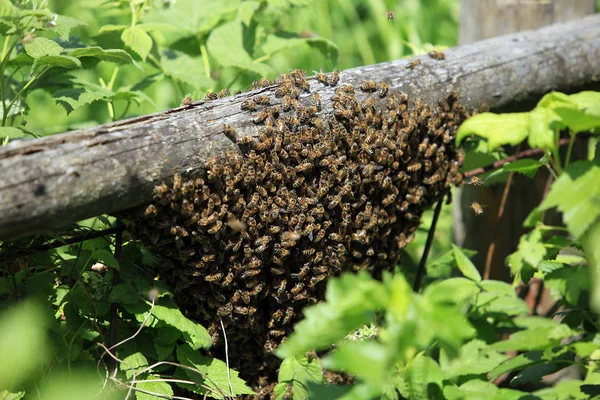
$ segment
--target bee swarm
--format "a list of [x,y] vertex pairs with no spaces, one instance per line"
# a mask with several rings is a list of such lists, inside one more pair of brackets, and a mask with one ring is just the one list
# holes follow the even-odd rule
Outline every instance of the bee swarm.
[[323,300],[326,279],[346,271],[365,269],[376,272],[392,268],[398,260],[401,249],[412,240],[422,213],[449,193],[452,184],[461,184],[462,178],[458,171],[461,161],[454,143],[456,129],[468,115],[452,94],[432,107],[419,102],[409,108],[407,95],[390,91],[385,83],[365,82],[357,89],[347,83],[338,86],[339,74],[317,74],[314,83],[337,87],[328,105],[317,93],[312,93],[304,71],[295,71],[272,82],[265,80],[255,82],[255,89],[275,85],[275,100],[262,95],[241,104],[260,128],[258,136],[242,135],[228,124],[222,130],[239,148],[208,161],[205,175],[185,179],[177,174],[171,184],[155,187],[155,203],[129,214],[128,229],[167,261],[159,272],[162,279],[174,288],[177,302],[189,317],[196,318],[208,328],[218,349],[222,343],[221,318],[228,336],[230,363],[254,384],[261,375],[272,380],[278,364],[269,356],[300,318],[302,307]]

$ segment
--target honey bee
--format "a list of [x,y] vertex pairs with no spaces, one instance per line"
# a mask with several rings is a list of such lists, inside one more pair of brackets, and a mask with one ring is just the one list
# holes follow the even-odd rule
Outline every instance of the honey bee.
[[290,307],[286,308],[286,309],[284,318],[282,322],[282,325],[288,325],[291,321],[295,314],[293,310],[294,309]]
[[421,169],[422,168],[422,164],[420,163],[412,163],[414,164],[410,164],[406,169],[410,172],[415,172]]
[[252,308],[250,307],[234,306],[233,312],[237,314],[244,315],[248,315],[251,313],[250,309]]
[[279,337],[285,335],[285,331],[283,330],[270,330],[268,333],[269,336],[275,337]]
[[205,99],[210,100],[214,100],[218,99],[218,95],[215,93],[210,91],[206,93]]
[[370,81],[365,81],[361,83],[360,88],[363,92],[374,92],[376,89],[376,83],[372,80],[368,80]]
[[206,231],[210,234],[215,234],[221,229],[223,225],[222,221],[216,221],[216,223],[210,228]]
[[408,63],[405,67],[405,69],[409,69],[411,70],[420,65],[422,65],[422,61],[419,59],[415,59]]
[[250,269],[243,272],[240,276],[241,279],[245,279],[253,277],[259,274],[261,270],[262,269],[259,268],[255,269]]
[[228,316],[232,313],[233,309],[232,303],[231,305],[230,303],[220,307],[217,310],[217,314],[219,317],[223,317]]
[[314,92],[312,96],[312,102],[311,100],[312,105],[318,109],[319,111],[321,108],[321,98],[319,94],[319,93]]
[[299,282],[301,283],[297,283],[290,291],[294,296],[298,294],[299,293],[304,289],[305,285],[306,284]]
[[256,105],[254,101],[252,100],[246,100],[241,103],[241,110],[255,111],[256,109]]
[[225,88],[217,93],[217,97],[220,98],[226,97],[231,95],[230,90],[227,88]]
[[474,176],[470,178],[469,184],[476,186],[483,186],[484,184],[483,180],[475,176]]
[[319,283],[327,278],[327,275],[325,274],[320,274],[322,275],[317,275],[312,277],[310,280],[309,287],[313,287]]
[[223,277],[223,273],[215,273],[213,274],[207,275],[203,278],[207,282],[214,283],[221,280]]
[[236,143],[239,145],[246,145],[252,142],[253,142],[254,138],[252,136],[248,135],[246,136],[245,136],[237,138]]
[[482,214],[483,214],[483,210],[480,204],[476,202],[471,202],[473,203],[469,206],[473,209],[475,215],[478,216]]
[[389,86],[388,84],[384,82],[380,82],[378,86],[378,95],[381,99],[382,98],[386,97],[389,91]]
[[256,81],[253,81],[252,86],[252,87],[254,90],[264,88],[269,86],[273,83],[266,78],[262,78]]
[[192,105],[193,101],[192,97],[190,96],[186,96],[182,101],[182,105],[187,106],[188,106]]
[[327,84],[330,86],[336,86],[339,81],[339,72],[338,70],[334,70],[327,79]]
[[254,124],[260,124],[264,122],[267,117],[269,117],[269,113],[265,110],[264,110],[260,112],[257,117],[253,119]]
[[428,54],[430,58],[438,60],[445,60],[445,55],[443,52],[439,51],[432,51],[428,53]]
[[424,156],[427,158],[431,158],[435,153],[438,148],[437,144],[436,143],[432,143],[427,149]]
[[317,233],[314,238],[314,242],[319,242],[324,238],[326,233],[324,229],[320,229]]

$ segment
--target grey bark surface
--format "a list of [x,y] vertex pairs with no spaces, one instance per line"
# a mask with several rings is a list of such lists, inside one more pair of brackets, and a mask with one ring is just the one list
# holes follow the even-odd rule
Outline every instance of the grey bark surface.
[[[489,278],[510,281],[510,271],[505,265],[505,257],[516,250],[520,236],[525,232],[522,223],[533,208],[541,201],[548,176],[546,171],[541,171],[534,181],[515,174],[510,190],[503,217],[498,222],[497,215],[505,184],[500,184],[490,187],[479,187],[465,186],[457,192],[454,210],[454,238],[460,245],[478,252],[473,258],[474,263],[483,269],[490,242],[496,242],[492,260]],[[595,12],[595,0],[546,0],[542,1],[520,0],[461,0],[460,43],[464,44],[492,37],[528,29],[534,29],[557,22],[578,19]],[[476,218],[469,206],[474,200],[484,207],[484,214]],[[568,42],[571,38],[565,36],[556,38],[560,42]],[[571,92],[578,89],[573,87],[566,90]],[[596,19],[598,15],[587,18]],[[559,218],[555,223],[560,224]]]
[[[87,129],[59,134],[29,141],[12,142],[0,149],[0,168],[5,172],[0,178],[0,241],[29,234],[53,231],[67,226],[76,221],[96,215],[120,211],[151,201],[153,186],[168,181],[176,172],[193,175],[202,171],[206,160],[235,145],[222,132],[223,123],[232,124],[242,134],[255,134],[258,129],[252,122],[255,114],[240,110],[240,103],[258,94],[270,94],[274,105],[280,101],[272,95],[275,88],[271,87],[209,102],[200,101],[188,106]],[[411,99],[434,103],[451,92],[456,92],[463,104],[473,107],[500,107],[519,101],[537,97],[553,89],[562,90],[587,87],[600,79],[600,16],[592,16],[579,21],[456,47],[445,51],[446,60],[440,62],[421,55],[422,65],[410,70],[405,68],[410,60],[402,60],[346,70],[340,73],[340,83],[358,84],[367,79],[389,82],[391,92],[404,91]],[[335,90],[310,79],[312,91],[319,91],[326,106]]]

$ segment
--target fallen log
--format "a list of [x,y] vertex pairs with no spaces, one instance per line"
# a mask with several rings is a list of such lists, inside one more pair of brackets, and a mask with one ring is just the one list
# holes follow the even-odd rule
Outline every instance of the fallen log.
[[[206,161],[235,145],[223,132],[223,124],[231,124],[240,132],[255,133],[257,128],[252,121],[253,114],[240,110],[241,103],[260,94],[272,94],[276,86],[266,88],[212,101],[199,101],[191,105],[87,129],[64,133],[34,140],[13,142],[0,149],[0,167],[4,173],[0,179],[0,240],[7,240],[30,234],[54,231],[79,220],[100,214],[117,212],[150,202],[154,186],[168,180],[177,172],[192,175],[203,170]],[[464,106],[497,108],[538,97],[551,90],[572,91],[588,87],[600,79],[600,14],[581,20],[487,40],[446,50],[444,61],[426,56],[340,71],[340,82],[357,85],[366,80],[389,82],[390,92],[406,92],[410,98],[434,103],[449,93],[455,92]],[[311,91],[319,93],[323,102],[329,102],[335,89],[310,78]],[[408,63],[418,58],[421,62],[413,68],[407,68]]]

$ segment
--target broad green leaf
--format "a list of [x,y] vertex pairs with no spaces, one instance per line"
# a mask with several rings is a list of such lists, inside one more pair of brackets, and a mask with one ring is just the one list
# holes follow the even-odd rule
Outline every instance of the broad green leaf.
[[196,90],[205,90],[214,86],[216,81],[206,75],[203,62],[200,58],[191,57],[183,52],[174,51],[170,51],[162,53],[161,64],[166,75],[177,81],[191,86]]
[[105,24],[107,25],[103,25],[99,30],[99,33],[112,32],[117,31],[121,31],[126,29],[130,26],[126,25],[119,25]]
[[109,296],[109,302],[121,303],[126,304],[132,304],[137,302],[139,298],[139,295],[136,288],[129,283],[124,283],[114,286]]
[[2,361],[0,365],[0,390],[15,388],[37,370],[42,369],[49,351],[46,333],[46,319],[43,311],[37,304],[26,302],[7,308],[3,308],[0,314],[0,353]]
[[170,326],[177,328],[182,332],[185,339],[193,349],[208,348],[211,346],[212,342],[211,338],[205,328],[187,318],[176,308],[170,308],[156,304],[151,313],[159,320]]
[[530,383],[535,382],[539,382],[545,376],[556,372],[564,368],[568,365],[549,362],[549,363],[538,364],[528,367],[522,371],[517,374],[510,382],[510,387],[516,387],[524,385]]
[[63,51],[63,47],[54,41],[46,38],[41,37],[37,37],[31,42],[23,45],[25,50],[29,56],[36,60],[43,56],[58,56]]
[[176,328],[170,327],[162,327],[158,329],[158,334],[156,339],[156,343],[163,345],[174,344],[181,336],[181,332]]
[[517,172],[521,174],[530,178],[534,177],[538,169],[544,165],[539,162],[535,160],[527,158],[508,163],[503,166],[503,170],[508,171],[512,171]]
[[595,128],[600,127],[600,93],[588,91],[572,95],[567,95],[555,92],[547,95],[541,100],[538,106],[542,106],[555,112],[569,128],[574,133],[584,132]]
[[474,135],[487,139],[489,151],[492,151],[501,146],[506,144],[515,145],[522,142],[528,135],[529,123],[529,113],[512,113],[504,114],[482,113],[474,116],[466,120],[460,127],[458,131],[456,140],[458,145],[469,136]]
[[154,393],[158,395],[164,395],[162,396],[155,396],[144,392],[136,391],[136,400],[157,400],[165,397],[163,396],[171,396],[174,394],[172,388],[168,382],[156,381],[161,379],[160,377],[152,375],[148,375],[147,380],[152,380],[151,382],[147,382],[143,381],[136,384],[136,388],[141,389],[147,392]]
[[105,249],[97,249],[99,250],[95,250],[92,254],[92,257],[105,265],[115,269],[117,270],[120,268],[118,262],[115,258],[113,254],[109,251]]
[[546,250],[542,238],[542,234],[539,229],[535,229],[530,233],[521,237],[518,247],[518,251],[519,251],[524,261],[528,263],[535,268],[543,259],[546,254]]
[[65,55],[48,55],[38,57],[35,61],[35,65],[46,65],[52,67],[57,67],[71,69],[80,68],[81,64],[80,60],[74,57],[69,56]]
[[351,331],[369,323],[373,318],[375,310],[385,307],[389,302],[388,294],[383,289],[383,284],[377,281],[362,270],[359,274],[345,274],[338,278],[329,280],[326,292],[326,302],[304,308],[304,319],[296,325],[294,332],[282,345],[277,348],[276,353],[281,359],[304,353],[314,349],[323,349],[328,347],[345,336]]
[[126,51],[119,49],[103,49],[98,46],[91,46],[93,47],[80,48],[73,50],[68,53],[71,56],[78,58],[92,57],[104,61],[111,62],[119,64],[128,64],[133,63],[134,60],[132,58]]
[[159,361],[160,360],[165,360],[172,354],[175,349],[175,345],[174,343],[166,345],[162,345],[156,342],[154,342],[154,348],[156,352]]
[[303,356],[291,357],[284,360],[281,364],[278,377],[278,384],[275,389],[276,399],[285,398],[288,386],[288,383],[292,385],[293,399],[308,399],[308,385],[312,383],[317,384],[323,382],[323,372],[318,359],[315,357],[309,358],[303,354]]
[[380,386],[384,383],[392,365],[394,353],[385,345],[373,340],[364,340],[366,341],[354,342],[346,341],[340,344],[333,353],[326,357],[323,361],[324,367],[329,370],[345,371],[358,378],[373,385]]
[[458,246],[452,245],[453,250],[454,254],[457,264],[458,268],[464,276],[474,281],[479,282],[482,280],[480,273],[471,261],[463,252]]
[[555,136],[555,132],[564,127],[560,119],[552,110],[545,108],[537,107],[529,113],[529,128],[528,143],[531,148],[538,148],[550,151],[555,150],[557,145]]
[[174,30],[177,28],[173,26],[168,24],[167,24],[156,22],[147,22],[145,23],[137,24],[136,27],[141,29],[147,32],[156,32],[168,30]]
[[517,350],[522,351],[538,350],[552,347],[558,345],[560,341],[573,335],[573,332],[565,325],[560,325],[554,328],[535,328],[517,332],[511,335],[509,339],[492,344],[490,347],[496,350],[501,351]]
[[221,25],[212,31],[207,41],[207,48],[211,56],[216,59],[223,66],[228,67],[235,67],[254,72],[262,76],[268,75],[272,70],[268,65],[254,61],[244,48],[243,43],[243,33],[242,22],[237,19]]
[[443,370],[447,372],[447,377],[457,377],[465,375],[476,375],[488,373],[506,360],[508,356],[490,348],[489,345],[481,340],[473,340],[463,345],[460,349],[458,357],[450,361],[445,365],[443,365]]
[[285,49],[289,49],[304,45],[307,45],[315,48],[321,52],[326,57],[336,63],[339,55],[339,49],[336,44],[331,41],[321,37],[313,38],[303,38],[296,34],[286,32],[285,34],[272,34],[267,37],[262,49],[269,56]]
[[88,25],[84,22],[74,18],[58,14],[54,25],[47,25],[42,28],[46,30],[52,31],[58,33],[61,39],[66,41],[69,39],[69,35],[72,30],[79,27]]
[[600,92],[590,91],[582,91],[582,92],[570,95],[569,97],[580,109],[584,111],[589,115],[596,116],[600,116]]
[[435,282],[428,286],[425,291],[424,296],[430,299],[431,302],[436,303],[454,303],[459,305],[472,302],[474,298],[481,290],[475,281],[460,277],[458,278],[452,278]]
[[600,222],[596,222],[589,230],[583,238],[582,241],[586,257],[589,263],[591,294],[591,307],[596,313],[600,314],[600,246],[597,244],[600,243]]
[[563,265],[563,267],[546,274],[544,278],[544,282],[553,297],[562,300],[571,305],[578,306],[580,296],[583,292],[587,292],[590,288],[590,272],[588,266],[573,266]]
[[483,292],[478,295],[475,306],[480,314],[495,314],[509,316],[523,315],[528,313],[529,309],[526,303],[521,299],[513,296],[509,296],[502,294],[486,292]]
[[437,362],[431,358],[421,354],[414,358],[409,364],[406,369],[405,374],[406,383],[408,387],[411,398],[427,398],[427,388],[430,383],[434,383],[443,386],[443,381],[449,377],[447,373],[441,369]]
[[244,25],[249,26],[252,20],[255,11],[259,8],[260,4],[259,2],[254,0],[246,1],[241,3],[238,10],[238,14],[239,18],[244,24]]
[[20,9],[15,6],[14,6],[10,0],[0,0],[0,18],[15,18],[20,16]]
[[4,138],[7,137],[11,139],[18,139],[23,138],[26,134],[26,132],[21,129],[14,127],[0,127],[0,138]]
[[562,175],[553,183],[547,196],[539,207],[540,210],[546,210],[550,208],[557,207],[563,214],[563,219],[570,233],[578,239],[582,237],[589,227],[599,219],[600,215],[600,173],[600,166],[588,161],[579,161],[573,163],[566,168]]
[[[198,392],[199,394],[208,393],[212,398],[223,399],[230,395],[229,378],[231,379],[231,387],[233,391],[232,397],[236,395],[249,394],[255,394],[238,375],[238,371],[230,370],[229,376],[228,375],[226,363],[220,360],[204,356],[198,351],[193,350],[189,345],[179,345],[177,348],[177,357],[180,363],[196,368],[199,372],[196,372],[185,369],[186,375],[200,386]],[[210,388],[210,391],[206,391],[201,386],[206,386]]]
[[523,369],[529,366],[537,364],[543,360],[544,352],[540,351],[532,351],[520,354],[506,361],[499,365],[489,372],[488,376],[490,380],[495,380],[500,376],[507,373]]
[[122,363],[119,364],[119,368],[124,371],[128,379],[131,379],[133,376],[138,374],[142,371],[149,366],[147,358],[140,352],[136,352],[124,358]]
[[459,387],[449,385],[444,387],[444,398],[448,400],[502,400],[506,399],[500,394],[500,389],[495,385],[493,383],[481,380],[474,379],[466,382]]
[[124,30],[121,36],[121,38],[125,44],[139,55],[144,62],[152,47],[153,43],[152,38],[143,30],[135,26],[134,27],[130,27]]

